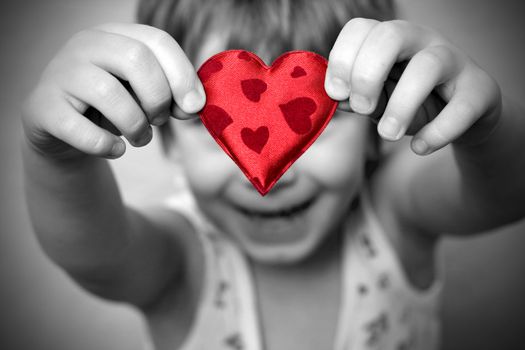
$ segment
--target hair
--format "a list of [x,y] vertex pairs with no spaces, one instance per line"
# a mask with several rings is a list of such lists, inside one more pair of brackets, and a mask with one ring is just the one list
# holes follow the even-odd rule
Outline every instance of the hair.
[[[362,17],[383,20],[395,19],[395,8],[392,0],[140,0],[137,15],[138,22],[156,27],[169,33],[178,43],[191,61],[195,62],[200,45],[210,34],[220,33],[225,35],[226,43],[225,49],[240,49],[257,52],[268,64],[284,52],[292,50],[308,50],[327,57],[341,29],[351,18]],[[173,142],[174,136],[170,127],[166,125],[160,128],[164,150],[168,151]]]

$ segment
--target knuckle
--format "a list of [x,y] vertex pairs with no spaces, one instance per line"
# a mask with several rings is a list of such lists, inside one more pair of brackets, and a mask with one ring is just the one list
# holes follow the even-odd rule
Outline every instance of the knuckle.
[[54,126],[51,127],[53,133],[58,134],[58,137],[61,138],[65,137],[67,135],[74,135],[77,131],[77,126],[74,120],[67,115],[67,113],[57,113],[54,122]]
[[153,56],[149,48],[144,44],[137,41],[131,45],[127,50],[125,56],[126,56],[126,60],[131,69],[140,69],[148,65],[151,60]]
[[93,37],[94,31],[93,29],[84,29],[72,35],[70,39],[68,40],[67,44],[71,44],[73,43],[80,42],[81,43],[91,39]]
[[435,123],[432,123],[427,126],[427,130],[425,130],[426,132],[422,135],[430,146],[435,148],[445,144],[448,143],[448,137],[447,137],[443,127],[435,125]]
[[92,53],[90,49],[99,39],[96,35],[96,31],[92,29],[85,29],[74,34],[67,40],[56,56],[55,55],[48,65],[48,70],[50,67],[52,71],[63,71],[68,68],[67,64],[71,64],[73,62],[85,62]]
[[173,43],[175,40],[170,34],[163,30],[157,29],[151,39],[154,44],[161,46],[165,46]]
[[365,19],[363,18],[353,18],[344,24],[340,32],[340,35],[344,35],[349,34],[353,32],[353,28],[359,25],[359,23],[361,23],[365,21]]
[[394,100],[390,99],[388,109],[388,114],[400,121],[406,121],[410,117],[410,113],[414,111],[414,105],[409,101],[405,99],[400,99],[398,98]]
[[380,79],[379,70],[374,67],[370,64],[362,66],[358,69],[354,69],[352,76],[352,84],[359,86],[372,86],[378,83]]
[[467,118],[475,116],[479,113],[479,107],[472,101],[468,99],[462,99],[458,101],[457,101],[455,105],[454,111],[455,113],[458,117]]
[[408,26],[415,27],[416,25],[405,20],[400,19],[396,19],[394,20],[393,20],[385,22],[397,27],[398,28],[400,28]]
[[480,86],[484,87],[484,93],[487,98],[487,102],[494,98],[498,99],[501,98],[501,88],[495,78],[493,77],[480,67],[476,64],[474,67],[474,73],[479,81]]
[[342,30],[344,32],[351,32],[355,30],[358,30],[369,27],[371,25],[373,25],[379,23],[379,21],[371,19],[361,17],[357,17],[348,21],[344,26]]
[[417,60],[421,63],[426,67],[432,67],[433,69],[444,66],[443,65],[443,60],[442,56],[438,51],[437,49],[430,49],[428,50],[422,51],[417,54]]
[[108,143],[105,136],[95,132],[91,132],[86,135],[85,136],[85,144],[86,148],[90,150],[90,152],[91,152],[95,154],[103,154],[108,152],[109,150],[109,141]]
[[176,94],[180,96],[184,95],[189,91],[193,89],[195,85],[195,81],[196,77],[194,73],[191,70],[187,69],[180,72],[180,77],[173,82],[173,88]]
[[141,105],[143,109],[148,115],[157,113],[162,110],[170,107],[172,99],[172,95],[168,85],[155,83],[151,86],[149,90],[149,94],[143,97],[141,101]]
[[143,134],[148,127],[148,125],[143,118],[135,117],[134,118],[130,118],[128,126],[126,127],[127,131],[127,133],[130,137],[135,138],[138,136]]
[[169,90],[162,89],[162,90],[152,94],[151,99],[150,106],[148,106],[148,109],[155,113],[169,107],[171,103],[171,94]]
[[373,30],[376,33],[374,33],[380,40],[384,42],[388,42],[397,46],[399,46],[403,39],[403,35],[402,26],[404,25],[404,21],[387,21],[379,23]]
[[112,100],[115,99],[119,92],[119,82],[115,79],[98,79],[94,81],[93,91],[95,95],[99,98],[104,100],[108,99]]

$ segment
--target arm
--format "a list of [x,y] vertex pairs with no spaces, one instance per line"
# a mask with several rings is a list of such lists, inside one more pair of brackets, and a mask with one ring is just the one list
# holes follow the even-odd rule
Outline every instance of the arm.
[[[167,281],[173,278],[181,266],[180,253],[175,251],[178,246],[165,227],[155,223],[138,212],[123,205],[116,185],[106,160],[90,157],[72,162],[51,161],[46,157],[26,145],[24,150],[26,195],[29,210],[35,232],[45,252],[81,285],[95,294],[108,298],[126,301],[140,305],[152,300]],[[189,228],[181,218],[174,218],[172,225],[175,232],[185,230],[189,233]]]
[[[385,140],[398,141],[406,134],[412,135],[411,148],[417,156],[404,147],[386,164],[381,168],[375,181],[375,202],[404,226],[433,234],[446,232],[466,233],[484,230],[516,220],[525,214],[525,190],[521,181],[525,171],[524,161],[519,154],[524,144],[522,136],[525,131],[522,113],[508,103],[502,104],[500,89],[496,82],[463,52],[432,30],[403,21],[378,22],[373,20],[357,19],[349,22],[340,34],[330,55],[325,86],[328,94],[339,101],[349,98],[352,110],[362,114],[379,115],[378,132]],[[389,98],[383,113],[374,113],[381,93],[386,88]],[[399,70],[399,62],[407,63]],[[337,84],[338,77],[344,84]]]
[[[476,233],[507,224],[520,219],[525,216],[525,173],[525,159],[521,150],[525,148],[525,114],[521,108],[510,102],[504,100],[498,124],[488,137],[477,143],[455,143],[433,154],[423,157],[419,157],[405,149],[395,156],[397,164],[391,163],[377,181],[383,184],[381,188],[388,186],[395,189],[390,197],[392,203],[403,203],[395,207],[401,217],[410,219],[415,226],[427,232],[437,234],[441,233],[462,234]],[[405,167],[404,176],[400,176],[395,166]]]
[[[190,113],[199,108],[203,100],[191,105],[183,105],[183,97],[194,85],[183,81],[181,77],[197,77],[192,67],[176,43],[163,32],[144,26],[115,24],[84,32],[74,37],[49,65],[39,83],[26,102],[23,114],[25,137],[23,147],[27,200],[34,229],[46,253],[86,288],[102,296],[132,302],[140,306],[149,303],[159,292],[181,269],[185,234],[191,231],[190,225],[178,215],[144,214],[123,205],[118,189],[106,158],[117,158],[125,152],[124,142],[117,135],[124,135],[134,147],[146,144],[151,140],[151,124],[159,125],[167,121],[172,95]],[[132,95],[120,81],[126,81],[133,90]]]

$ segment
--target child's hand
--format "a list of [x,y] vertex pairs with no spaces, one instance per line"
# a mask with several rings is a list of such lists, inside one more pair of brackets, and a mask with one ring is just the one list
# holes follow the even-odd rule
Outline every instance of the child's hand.
[[168,120],[173,98],[178,106],[187,113],[194,113],[201,109],[205,102],[204,90],[193,67],[180,47],[169,34],[149,26],[133,24],[108,24],[76,34],[48,65],[39,83],[27,100],[24,110],[24,130],[30,145],[47,155],[58,157],[86,154],[110,158],[120,157],[125,152],[125,144],[119,136],[123,135],[133,146],[143,146],[151,140],[152,132],[150,124],[161,125]]
[[[473,143],[479,142],[486,138],[496,126],[501,111],[501,94],[498,84],[471,59],[442,37],[429,29],[403,21],[380,22],[373,20],[358,18],[347,23],[341,32],[330,54],[325,86],[327,93],[336,100],[350,99],[351,109],[357,113],[370,114],[375,111],[381,94],[385,87],[387,91],[392,78],[397,81],[378,124],[378,130],[381,136],[388,140],[398,140],[405,134],[415,135],[410,146],[417,154],[428,154],[454,141]],[[398,74],[399,63],[408,62],[404,71]]]

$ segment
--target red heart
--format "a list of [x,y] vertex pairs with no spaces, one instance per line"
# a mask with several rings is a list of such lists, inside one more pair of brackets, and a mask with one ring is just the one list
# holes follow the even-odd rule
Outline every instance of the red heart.
[[241,50],[223,51],[209,59],[199,68],[198,75],[203,83],[207,99],[204,109],[199,113],[204,124],[216,141],[235,162],[261,194],[265,195],[290,166],[298,159],[323,131],[336,109],[337,103],[328,96],[324,89],[324,80],[327,64],[326,59],[312,52],[302,51],[294,51],[283,54],[269,67],[255,54]]

